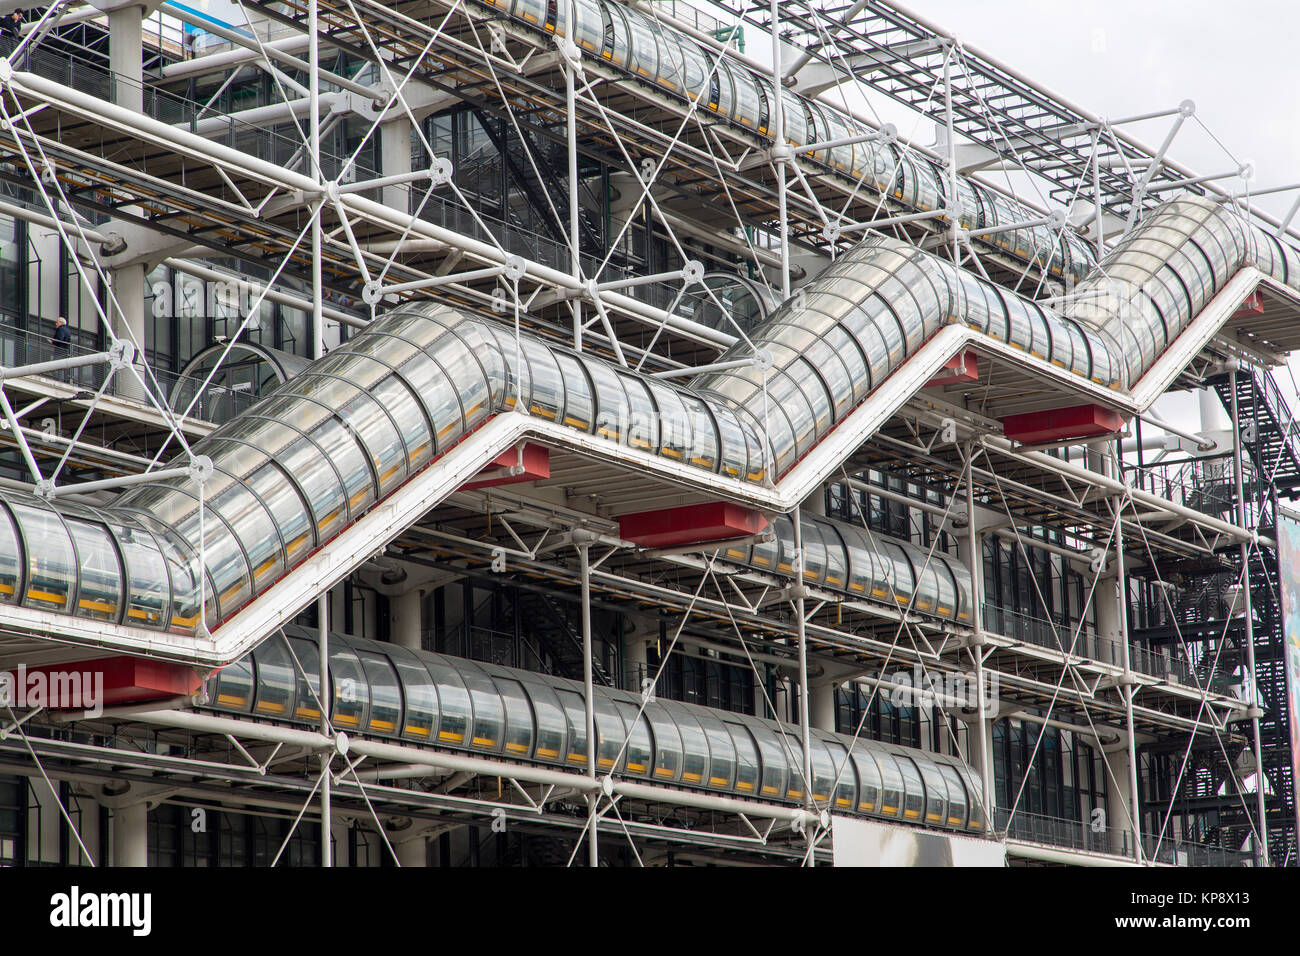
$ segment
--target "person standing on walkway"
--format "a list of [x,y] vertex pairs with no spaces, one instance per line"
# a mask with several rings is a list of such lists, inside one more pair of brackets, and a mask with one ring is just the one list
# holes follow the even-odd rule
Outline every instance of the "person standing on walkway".
[[[70,326],[65,316],[59,316],[56,321],[54,333],[50,340],[52,352],[52,359],[57,360],[64,359],[69,356],[72,338]],[[68,370],[64,369],[55,373],[56,377],[63,381],[69,381]]]
[[67,318],[60,315],[56,320],[54,333],[50,341],[54,351],[55,359],[67,358],[69,352],[72,338]]

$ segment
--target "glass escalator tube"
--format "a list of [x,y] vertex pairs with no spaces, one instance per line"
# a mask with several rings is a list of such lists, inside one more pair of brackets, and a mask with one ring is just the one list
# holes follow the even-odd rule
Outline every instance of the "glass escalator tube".
[[628,68],[633,74],[650,83],[657,83],[679,93],[679,78],[670,74],[661,76],[660,52],[657,31],[647,17],[635,10],[625,9],[629,32],[629,55]]
[[[766,85],[731,55],[706,46],[647,13],[605,0],[576,0],[576,27],[570,31],[570,0],[480,0],[513,18],[557,36],[571,36],[580,50],[621,67],[646,82],[687,98],[701,97],[708,109],[766,136],[771,110]],[[926,211],[942,208],[945,179],[930,159],[893,146],[863,143],[815,151],[808,156],[899,200],[913,210]],[[1031,227],[982,239],[1023,261],[1040,263],[1052,275],[1081,275],[1093,262],[1087,245],[1059,238],[1044,227]],[[846,139],[866,131],[855,119],[831,106],[786,90],[782,94],[786,139],[795,146]],[[986,218],[991,222],[1014,222],[1037,218],[1037,211],[998,194],[999,214],[980,217],[980,207],[992,208],[994,202],[976,200],[974,190],[992,195],[991,189],[959,179],[966,228],[978,228],[966,219]]]
[[[154,619],[122,618],[126,594],[163,594],[155,563],[141,552],[127,561],[103,548],[99,528],[138,522],[162,552],[169,580],[169,631],[190,633],[199,625],[197,581],[205,578],[207,624],[213,630],[425,466],[510,403],[526,402],[530,413],[623,444],[636,453],[673,457],[702,472],[738,474],[755,483],[777,481],[947,323],[957,322],[1108,388],[1122,388],[1140,378],[1240,268],[1254,265],[1281,282],[1300,283],[1297,255],[1223,206],[1203,199],[1180,199],[1161,206],[1114,248],[1059,313],[1034,305],[900,241],[873,236],[849,251],[769,318],[723,357],[742,358],[761,348],[774,360],[765,371],[754,364],[702,374],[689,383],[649,387],[643,377],[525,335],[517,344],[495,322],[430,303],[397,308],[192,449],[211,456],[216,470],[204,488],[203,509],[192,481],[173,479],[131,489],[89,518],[20,492],[7,492],[0,530],[0,600],[61,614],[97,614],[148,627]],[[692,435],[690,450],[662,438],[664,418],[682,417],[676,433]],[[910,586],[897,563],[892,586],[898,596]],[[83,608],[75,595],[100,590]],[[197,571],[200,538],[207,567]],[[94,554],[84,563],[77,547]]]
[[[330,674],[332,723],[362,735],[456,750],[475,750],[521,762],[566,766],[583,774],[587,757],[582,685],[576,681],[340,635],[330,635]],[[697,790],[785,804],[799,804],[805,799],[802,744],[796,729],[748,715],[669,700],[647,700],[633,693],[597,686],[595,704],[598,770]],[[980,827],[969,793],[972,771],[955,758],[815,729],[811,734],[812,800],[834,812],[893,817],[934,827],[968,830]],[[208,678],[208,706],[220,712],[254,715],[316,728],[320,722],[316,632],[291,624],[247,656]]]

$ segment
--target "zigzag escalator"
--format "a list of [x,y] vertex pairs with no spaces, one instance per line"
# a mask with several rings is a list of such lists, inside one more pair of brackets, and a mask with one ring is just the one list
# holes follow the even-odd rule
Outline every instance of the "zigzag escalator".
[[204,665],[221,665],[247,651],[504,452],[527,439],[573,450],[616,467],[632,467],[708,496],[777,512],[793,509],[950,358],[975,345],[1125,409],[1136,409],[1133,387],[1154,367],[1197,316],[1223,308],[1219,295],[1249,294],[1252,276],[1268,275],[1300,287],[1300,255],[1215,203],[1187,200],[1165,204],[1109,254],[1063,313],[1046,309],[902,242],[876,237],[859,244],[722,358],[738,364],[679,386],[521,334],[498,322],[430,304],[398,308],[192,448],[195,476],[205,478],[202,497],[191,478],[177,477],[130,489],[109,508],[91,509],[30,494],[6,493],[0,503],[0,627],[10,633],[55,635],[61,640]]

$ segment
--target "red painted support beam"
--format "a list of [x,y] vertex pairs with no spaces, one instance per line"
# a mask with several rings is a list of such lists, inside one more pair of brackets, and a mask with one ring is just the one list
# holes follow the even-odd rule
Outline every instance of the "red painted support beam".
[[1023,444],[1037,444],[1095,437],[1119,432],[1126,420],[1118,411],[1100,405],[1090,404],[1014,415],[1001,419],[1006,437]]
[[977,353],[968,350],[952,357],[944,366],[924,387],[939,387],[954,384],[975,382],[979,379]]
[[196,693],[202,681],[191,666],[130,656],[116,656],[86,661],[60,663],[28,668],[21,664],[17,669],[0,673],[0,697],[12,706],[43,707],[54,710],[95,710],[108,706],[158,700]]
[[1242,303],[1234,313],[1232,318],[1255,316],[1263,314],[1264,310],[1263,303],[1258,291],[1251,293]]
[[757,534],[767,526],[767,519],[759,512],[733,503],[713,502],[709,503],[622,515],[619,519],[620,536],[640,546],[658,548],[725,540]]
[[462,491],[530,481],[550,477],[549,451],[547,447],[526,442],[522,449],[510,448],[478,473],[475,479],[462,486]]

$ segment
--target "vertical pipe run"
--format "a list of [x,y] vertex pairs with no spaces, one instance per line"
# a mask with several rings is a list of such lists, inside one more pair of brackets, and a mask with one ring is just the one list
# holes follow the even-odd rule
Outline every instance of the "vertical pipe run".
[[986,726],[989,710],[984,663],[986,657],[982,619],[983,581],[983,560],[975,509],[973,477],[973,464],[976,446],[971,441],[966,448],[966,473],[965,477],[967,522],[967,563],[971,576],[973,647],[978,712],[977,719],[972,726],[978,731],[982,794],[987,827],[994,827],[993,785],[989,739]]
[[1093,142],[1092,182],[1093,198],[1095,210],[1094,219],[1096,254],[1098,260],[1104,257],[1104,215],[1100,182],[1100,128],[1094,133]]
[[978,714],[977,719],[972,726],[978,731],[982,797],[987,829],[991,832],[996,825],[994,810],[994,786],[990,762],[991,758],[988,735],[985,724],[988,719],[989,703],[985,683],[985,675],[984,662],[987,656],[982,645],[973,648],[974,656]]
[[[580,246],[580,210],[578,186],[578,163],[576,117],[576,65],[578,54],[573,36],[578,22],[576,4],[570,1],[568,13],[568,35],[559,41],[563,46],[565,65],[564,70],[567,116],[566,123],[569,193],[569,233],[571,261],[571,273],[574,279],[581,283]],[[581,299],[575,298],[570,301],[573,324],[573,340],[575,350],[581,353],[583,333]]]
[[[329,648],[329,592],[318,596],[318,640],[321,722],[321,732],[330,736],[331,730],[328,714],[332,693],[328,672]],[[321,754],[321,865],[326,868],[332,867],[332,845],[331,832],[332,814],[330,765],[333,754]]]
[[[320,84],[318,19],[318,0],[310,0],[308,12],[309,58],[309,139],[308,148],[313,182],[318,186],[322,185],[323,177],[320,162],[321,128],[319,110]],[[313,358],[318,359],[324,356],[322,250],[322,217],[323,192],[319,192],[313,210],[314,216],[312,228],[312,316]]]
[[[308,10],[310,119],[308,148],[313,181],[319,186],[323,180],[320,159],[321,134],[319,108],[320,86],[318,0],[309,0]],[[324,354],[322,248],[321,198],[317,198],[312,227],[312,319],[313,357],[319,360]],[[327,735],[331,733],[328,714],[331,695],[328,672],[329,591],[318,596],[319,673],[321,702],[321,730]],[[332,867],[331,825],[332,821],[330,753],[321,756],[322,771],[321,794],[321,865],[326,868]]]
[[[816,812],[813,800],[811,745],[811,731],[805,618],[804,551],[802,545],[800,509],[796,508],[792,515],[795,551],[794,582],[793,590],[798,653],[799,707],[799,720],[803,753],[803,765],[805,804],[809,811]],[[814,835],[810,830],[808,835],[810,850],[807,856],[807,866],[815,865],[811,845]]]
[[[1122,513],[1126,501],[1120,497],[1118,505],[1120,511],[1116,518],[1116,572],[1115,579],[1117,610],[1117,620],[1119,625],[1123,672],[1121,688],[1125,705],[1129,772],[1131,826],[1134,840],[1133,853],[1136,861],[1144,859],[1141,844],[1140,798],[1138,784],[1138,759],[1136,745],[1133,706],[1133,692],[1135,685],[1131,663],[1128,626],[1126,574],[1123,548]],[[1122,450],[1118,439],[1114,444],[1114,476],[1122,480]]]
[[[1239,546],[1242,569],[1242,586],[1247,664],[1250,683],[1250,710],[1254,751],[1256,758],[1256,810],[1258,817],[1258,829],[1256,854],[1259,865],[1269,866],[1265,798],[1265,788],[1256,667],[1252,601],[1248,565],[1250,544],[1243,540]],[[1233,459],[1235,489],[1241,528],[1249,532],[1249,515],[1244,495],[1244,486],[1238,394],[1238,372],[1234,368],[1230,373],[1231,411],[1234,453]]]
[[790,298],[790,262],[788,238],[789,225],[786,174],[786,155],[787,147],[784,128],[783,77],[781,42],[779,24],[780,0],[772,0],[770,5],[773,54],[773,82],[774,94],[772,110],[772,127],[777,154],[774,163],[777,180],[778,200],[778,236],[780,243],[780,278],[783,300]]
[[956,158],[955,129],[952,98],[951,61],[956,48],[950,43],[947,48],[943,66],[943,76],[945,92],[945,114],[947,138],[947,202],[950,213],[950,227],[952,254],[952,261],[959,264],[959,237],[960,227],[959,218],[954,211],[958,205]]
[[[596,734],[594,712],[594,690],[590,601],[590,578],[589,543],[584,540],[578,544],[580,563],[581,591],[581,625],[583,649],[587,774],[592,781],[596,780],[597,762]],[[593,790],[587,794],[588,808],[588,864],[594,868],[598,866],[597,813],[599,791]]]

